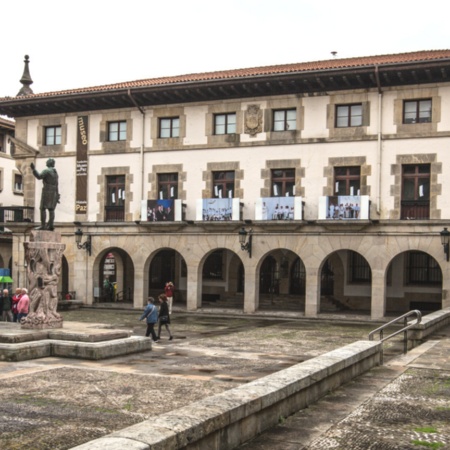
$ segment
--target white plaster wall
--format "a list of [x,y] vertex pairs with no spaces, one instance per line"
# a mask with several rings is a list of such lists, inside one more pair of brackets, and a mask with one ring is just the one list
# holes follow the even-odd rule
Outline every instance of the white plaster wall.
[[437,126],[438,132],[444,132],[450,130],[450,86],[449,86],[439,88],[439,95],[441,99],[441,119]]
[[304,128],[302,132],[302,138],[327,138],[330,132],[326,126],[327,122],[327,105],[329,104],[330,100],[328,96],[322,97],[306,97],[302,99],[304,110]]
[[[136,110],[136,111],[131,112],[132,124],[132,138],[130,142],[130,147],[135,148],[140,148],[142,144],[142,137],[143,119],[142,115],[140,111]],[[149,133],[149,128],[146,128],[146,133]]]
[[33,119],[27,121],[27,144],[31,146],[36,149],[38,148],[37,140],[38,132],[38,128],[39,121],[35,119]]
[[65,147],[65,151],[72,151],[70,152],[76,151],[77,137],[77,120],[78,116],[70,116],[65,119],[66,123],[67,135],[66,133],[67,139],[67,141]]
[[[391,92],[383,92],[382,109],[382,134],[395,134],[397,131],[397,127],[394,123],[394,101],[397,97],[397,92]],[[371,116],[371,121],[378,119]]]
[[185,107],[184,112],[186,116],[186,137],[184,137],[183,142],[186,145],[204,145],[207,143],[206,128],[206,117],[208,110],[208,106],[197,106],[193,107]]
[[379,116],[379,102],[384,103],[380,99],[378,93],[370,93],[368,96],[368,100],[370,104],[370,123],[367,129],[367,135],[376,135],[379,131],[379,122],[378,124]]
[[2,172],[3,181],[2,190],[0,193],[0,205],[7,206],[23,206],[23,195],[17,194],[14,193],[13,186],[14,174],[19,173],[16,168],[14,160],[8,155],[4,154],[0,154],[0,167],[3,169]]
[[100,141],[100,123],[102,118],[102,114],[89,114],[89,131],[88,129],[89,136],[89,142],[88,144],[89,150],[96,150],[101,149],[102,145]]

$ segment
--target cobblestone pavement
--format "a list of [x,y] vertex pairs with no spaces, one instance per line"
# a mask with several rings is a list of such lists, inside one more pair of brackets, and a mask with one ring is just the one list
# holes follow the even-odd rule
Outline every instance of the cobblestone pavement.
[[438,332],[428,341],[405,355],[390,360],[383,366],[375,368],[326,396],[318,402],[286,419],[276,427],[272,428],[248,443],[241,446],[239,450],[369,450],[450,449],[450,326]]
[[[72,359],[50,358],[14,363],[0,362],[1,403],[0,408],[0,449],[68,449],[111,432],[190,403],[206,396],[215,394],[358,340],[367,339],[368,333],[379,325],[367,322],[312,321],[226,315],[190,314],[174,313],[172,327],[175,340],[169,341],[163,333],[161,343],[155,345],[152,351],[100,361],[85,361]],[[345,431],[331,427],[344,419],[347,407],[350,412],[363,405],[363,400],[369,385],[376,392],[393,380],[406,380],[401,386],[414,384],[403,365],[379,367],[349,385],[350,394],[338,390],[325,399],[322,404],[332,406],[331,411],[315,405],[285,420],[280,426],[265,433],[262,442],[255,439],[246,449],[318,449],[326,448],[367,449],[360,436],[344,437],[352,446],[339,447],[339,438]],[[139,335],[144,335],[145,324],[138,322],[140,311],[83,310],[64,312],[64,321],[107,323],[113,328],[127,328]],[[442,415],[448,414],[448,372],[440,377],[430,377],[438,369],[426,367],[430,376],[423,376],[422,385],[427,379],[430,384],[429,392],[434,393],[432,386],[447,386],[447,390],[439,388],[439,396],[442,400]],[[388,345],[386,354],[401,354],[400,345],[394,342]],[[439,426],[439,439],[443,439],[440,426],[436,420],[433,426]],[[346,429],[354,433],[355,428],[350,422]],[[365,417],[368,411],[362,410],[358,417]],[[308,418],[314,411],[317,415],[312,421]],[[413,448],[380,446],[371,448]],[[413,367],[421,373],[425,374],[425,369]],[[425,427],[425,421],[418,424],[416,428]],[[442,393],[447,391],[447,401]]]

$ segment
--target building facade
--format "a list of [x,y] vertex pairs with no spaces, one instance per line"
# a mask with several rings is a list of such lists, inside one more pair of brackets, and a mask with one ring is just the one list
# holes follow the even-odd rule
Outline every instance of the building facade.
[[[175,304],[191,310],[213,305],[238,308],[249,314],[263,309],[292,310],[310,317],[329,311],[359,312],[378,318],[415,309],[428,311],[450,306],[448,248],[441,244],[441,233],[450,223],[450,203],[445,194],[449,189],[450,145],[450,50],[324,61],[180,76],[0,99],[0,112],[16,119],[15,137],[11,139],[17,172],[22,175],[24,207],[38,210],[41,190],[29,167],[32,162],[40,172],[49,158],[55,158],[61,201],[56,210],[56,228],[66,246],[60,292],[73,292],[87,304],[105,299],[104,279],[115,282],[115,299],[141,307],[148,295],[160,293],[168,280],[176,284]],[[23,277],[23,245],[31,223],[15,221],[8,226],[12,231],[13,279]],[[82,240],[77,246],[75,234]]]

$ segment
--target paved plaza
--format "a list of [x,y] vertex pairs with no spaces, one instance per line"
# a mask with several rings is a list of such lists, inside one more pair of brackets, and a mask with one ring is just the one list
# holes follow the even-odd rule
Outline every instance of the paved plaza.
[[[222,312],[213,314],[187,314],[177,311],[173,317],[172,329],[175,339],[169,342],[167,334],[162,333],[162,339],[151,351],[100,361],[89,361],[54,357],[13,363],[0,362],[1,398],[0,449],[67,449],[188,404],[200,399],[229,389],[367,337],[379,324],[353,317],[346,321],[287,318],[251,317]],[[444,448],[450,441],[450,366],[448,355],[450,331],[445,329],[422,346],[402,357],[400,342],[386,344],[386,365],[375,369],[330,394],[320,402],[288,418],[283,418],[279,425],[241,447],[246,450],[265,449],[395,449],[418,448],[412,442],[432,442]],[[62,313],[66,322],[95,323],[121,329],[131,329],[135,335],[144,335],[145,325],[138,321],[141,311],[84,309]]]

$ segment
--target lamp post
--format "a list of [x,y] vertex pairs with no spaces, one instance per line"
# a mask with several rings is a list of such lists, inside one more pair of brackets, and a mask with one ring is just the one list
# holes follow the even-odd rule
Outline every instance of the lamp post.
[[446,260],[449,261],[449,249],[450,233],[446,227],[440,232],[441,240],[441,244],[443,245],[444,253],[446,256]]
[[242,227],[238,234],[239,236],[239,241],[241,245],[241,250],[246,251],[249,253],[249,258],[253,257],[252,256],[252,229],[251,229],[247,232],[244,227]]
[[83,234],[82,230],[79,228],[75,233],[75,238],[78,250],[79,249],[85,249],[88,253],[90,257],[91,255],[91,236],[89,235],[86,236],[86,241],[83,243],[81,243]]

